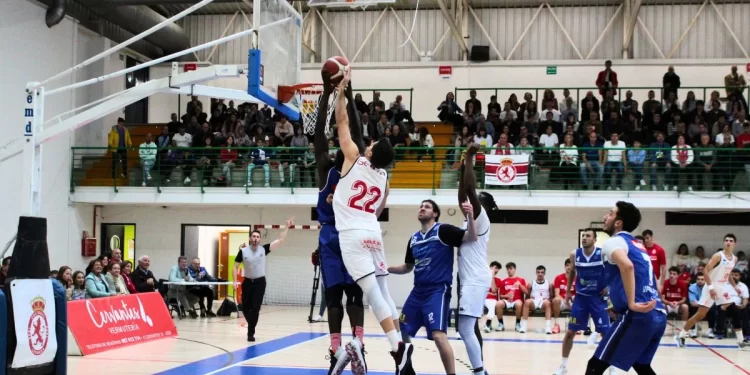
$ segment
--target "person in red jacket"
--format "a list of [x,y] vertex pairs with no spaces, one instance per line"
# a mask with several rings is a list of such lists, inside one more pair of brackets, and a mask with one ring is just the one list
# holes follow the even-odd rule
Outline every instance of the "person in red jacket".
[[603,98],[607,89],[613,89],[613,95],[617,96],[618,81],[616,72],[612,71],[611,67],[612,63],[609,59],[605,63],[605,70],[599,72],[596,81],[596,85],[599,89],[599,93]]
[[689,317],[688,304],[687,305],[688,290],[688,286],[679,279],[679,268],[674,266],[669,269],[669,278],[663,284],[661,296],[663,302],[669,314],[676,314],[680,316],[683,321],[687,321]]
[[221,148],[220,154],[220,158],[222,165],[222,173],[226,180],[227,186],[231,186],[231,175],[232,171],[235,166],[235,162],[238,158],[238,153],[237,149],[232,148],[234,143],[234,138],[232,135],[228,135],[225,146]]

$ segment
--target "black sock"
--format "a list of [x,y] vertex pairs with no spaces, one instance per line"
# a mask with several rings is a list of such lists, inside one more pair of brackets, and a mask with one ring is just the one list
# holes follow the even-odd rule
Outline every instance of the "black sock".
[[637,364],[637,363],[632,366],[635,372],[639,375],[656,375],[650,364]]
[[602,361],[595,357],[591,357],[591,358],[588,362],[586,370],[585,375],[602,375],[606,371],[609,366],[607,363]]

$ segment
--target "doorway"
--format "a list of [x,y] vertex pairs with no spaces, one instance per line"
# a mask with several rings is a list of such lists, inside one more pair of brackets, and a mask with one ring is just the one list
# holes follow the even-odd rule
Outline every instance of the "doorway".
[[[180,255],[187,257],[189,262],[196,257],[200,258],[201,264],[211,276],[229,281],[235,281],[235,276],[232,271],[234,267],[234,259],[241,244],[248,241],[250,230],[250,225],[196,224],[182,224],[181,235],[181,244]],[[232,298],[231,288],[220,286],[217,291],[219,299],[226,297],[228,292]]]

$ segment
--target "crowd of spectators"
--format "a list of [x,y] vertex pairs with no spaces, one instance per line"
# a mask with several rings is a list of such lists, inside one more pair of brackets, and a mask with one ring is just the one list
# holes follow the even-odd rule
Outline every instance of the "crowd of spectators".
[[[151,263],[150,256],[140,256],[135,267],[131,261],[122,259],[122,250],[116,249],[90,261],[86,269],[73,271],[70,267],[64,266],[50,272],[50,278],[55,279],[66,288],[66,299],[70,301],[160,291],[167,302],[172,299],[180,309],[179,313],[195,319],[199,317],[214,317],[213,304],[215,297],[215,290],[208,285],[168,285],[164,282],[176,283],[185,282],[194,283],[220,281],[202,267],[199,258],[193,258],[189,265],[186,257],[180,256],[175,265],[171,268],[167,279],[157,279],[150,269]],[[0,272],[0,288],[4,284],[11,258],[7,257],[3,260]]]
[[[624,171],[632,171],[635,190],[650,185],[651,189],[678,190],[680,175],[687,175],[687,190],[704,189],[704,174],[714,174],[713,190],[725,190],[730,187],[737,172],[744,168],[750,182],[750,122],[747,118],[748,106],[743,93],[748,86],[735,65],[724,79],[725,97],[718,91],[711,91],[707,100],[697,100],[694,91],[680,90],[680,77],[671,66],[663,77],[663,88],[659,91],[649,90],[647,99],[638,104],[631,90],[625,91],[623,100],[618,91],[620,83],[609,60],[595,81],[599,94],[589,90],[580,101],[573,98],[570,90],[564,89],[562,98],[557,98],[553,90],[544,90],[538,104],[531,91],[524,93],[522,103],[513,92],[502,105],[494,94],[484,110],[475,90],[471,90],[462,108],[455,102],[454,93],[450,92],[438,107],[438,118],[443,122],[453,124],[456,132],[455,145],[459,149],[475,143],[487,154],[530,154],[533,166],[551,168],[550,180],[568,186],[578,182],[588,189],[590,179],[594,189],[621,189]],[[658,180],[658,174],[663,174],[662,184]]]

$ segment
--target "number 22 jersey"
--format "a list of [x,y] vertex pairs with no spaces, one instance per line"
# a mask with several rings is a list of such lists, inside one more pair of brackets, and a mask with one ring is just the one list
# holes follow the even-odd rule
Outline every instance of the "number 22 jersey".
[[350,230],[362,230],[379,231],[380,227],[375,213],[382,203],[387,187],[387,171],[372,166],[367,158],[360,156],[353,164],[350,170],[344,175],[340,177],[339,182],[333,196],[334,215],[336,220],[336,229],[340,232]]

